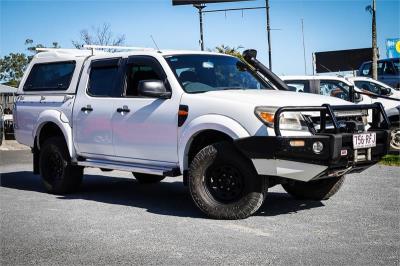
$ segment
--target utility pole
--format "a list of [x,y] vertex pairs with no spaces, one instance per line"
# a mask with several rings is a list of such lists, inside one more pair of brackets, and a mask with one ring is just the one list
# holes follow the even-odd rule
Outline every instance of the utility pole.
[[199,39],[200,46],[202,51],[204,51],[204,46],[203,29],[203,10],[206,6],[203,4],[195,4],[194,7],[198,9],[199,15],[200,34],[200,41]]
[[304,20],[302,17],[301,21],[302,31],[303,48],[304,66],[304,74],[307,75],[307,71],[306,56],[305,44],[304,31]]
[[269,0],[266,0],[266,9],[267,27],[267,32],[268,50],[269,68],[272,72],[272,57],[271,40],[270,33],[271,29],[270,27],[270,23],[269,8],[270,10],[269,4]]
[[373,0],[372,7],[372,47],[373,51],[372,60],[372,78],[374,79],[378,79],[377,70],[377,62],[378,58],[377,51],[377,40],[376,21],[376,0]]

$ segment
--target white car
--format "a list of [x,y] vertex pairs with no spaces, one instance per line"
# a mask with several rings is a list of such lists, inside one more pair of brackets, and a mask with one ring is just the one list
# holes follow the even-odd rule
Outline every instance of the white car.
[[[19,87],[14,112],[16,140],[33,148],[33,173],[40,174],[47,190],[52,193],[68,193],[78,189],[82,179],[84,167],[130,171],[140,183],[159,182],[166,176],[182,176],[195,204],[209,217],[224,219],[238,219],[247,217],[257,211],[264,201],[268,188],[280,184],[293,196],[316,200],[327,199],[338,191],[347,173],[360,172],[379,161],[387,153],[390,133],[388,120],[382,107],[376,104],[356,105],[336,98],[290,92],[282,81],[258,61],[254,50],[244,51],[245,62],[231,56],[208,52],[188,51],[163,51],[140,49],[119,53],[99,53],[91,46],[92,51],[56,49],[37,53],[28,67]],[[375,113],[372,126],[367,129],[365,122],[368,111]]]
[[346,79],[359,89],[363,90],[367,92],[381,96],[397,99],[400,99],[400,91],[396,90],[388,85],[379,81],[376,80],[368,77],[356,76],[354,77],[346,77]]

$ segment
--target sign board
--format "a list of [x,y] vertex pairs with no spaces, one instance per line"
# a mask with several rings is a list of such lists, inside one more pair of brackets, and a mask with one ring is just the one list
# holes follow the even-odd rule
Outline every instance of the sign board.
[[399,58],[400,56],[400,38],[393,38],[391,39],[386,39],[386,46],[387,58]]
[[175,5],[188,5],[203,4],[214,3],[231,2],[248,1],[253,1],[251,0],[172,0],[172,4]]
[[315,60],[316,72],[319,73],[349,71],[357,70],[363,62],[372,60],[372,48],[363,48],[361,49],[339,50],[335,51],[317,52],[315,54]]

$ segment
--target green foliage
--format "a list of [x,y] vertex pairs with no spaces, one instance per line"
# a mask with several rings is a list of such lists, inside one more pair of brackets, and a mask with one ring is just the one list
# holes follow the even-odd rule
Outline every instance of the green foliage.
[[[33,39],[28,39],[24,42],[27,47],[27,51],[31,54],[19,53],[11,53],[1,58],[0,59],[0,83],[4,83],[10,86],[17,87],[21,79],[26,68],[33,57],[33,54],[36,54],[36,48],[42,48],[46,46],[39,44],[34,44]],[[52,48],[58,48],[60,47],[57,42],[52,42]]]
[[243,60],[243,58],[241,53],[239,50],[243,48],[242,46],[235,47],[231,47],[223,44],[222,45],[215,47],[214,50],[216,52],[230,55],[235,56],[242,60]]
[[390,154],[385,156],[384,156],[380,162],[380,164],[392,166],[400,166],[400,155]]
[[11,54],[7,55],[0,59],[0,81],[2,82],[6,82],[9,84],[13,85],[17,85],[18,83],[21,79],[23,75],[25,69],[29,62],[29,60],[28,56],[22,53],[9,53]]

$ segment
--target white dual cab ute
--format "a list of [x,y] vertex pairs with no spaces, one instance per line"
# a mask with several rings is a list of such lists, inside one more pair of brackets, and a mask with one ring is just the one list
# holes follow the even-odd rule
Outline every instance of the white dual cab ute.
[[[82,181],[84,167],[130,171],[140,183],[158,182],[166,176],[183,176],[184,184],[188,185],[194,203],[209,217],[220,219],[239,219],[248,217],[258,210],[264,201],[268,188],[280,184],[294,197],[323,201],[336,193],[342,184],[347,173],[360,172],[379,161],[387,152],[390,139],[389,122],[381,104],[355,105],[337,98],[290,92],[281,80],[257,60],[255,50],[245,50],[243,62],[235,57],[210,52],[172,51],[161,51],[146,49],[134,49],[123,52],[102,52],[91,47],[92,51],[84,50],[48,49],[37,54],[30,63],[19,87],[14,112],[16,140],[32,148],[34,174],[40,174],[47,191],[59,194],[74,192]],[[365,117],[373,113],[373,122],[367,126]]]

